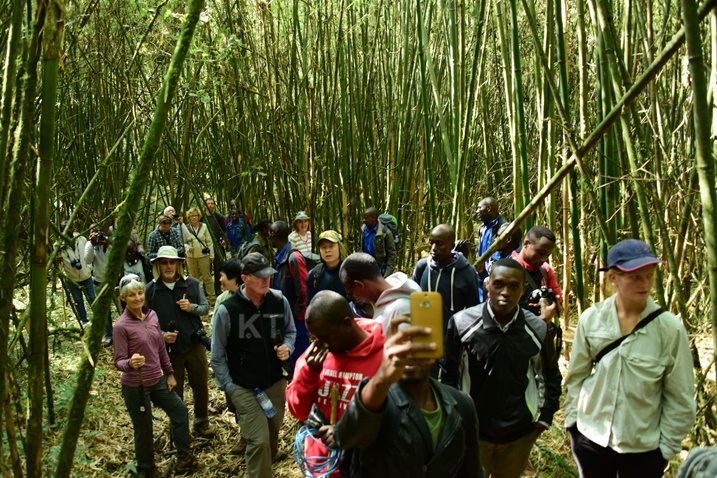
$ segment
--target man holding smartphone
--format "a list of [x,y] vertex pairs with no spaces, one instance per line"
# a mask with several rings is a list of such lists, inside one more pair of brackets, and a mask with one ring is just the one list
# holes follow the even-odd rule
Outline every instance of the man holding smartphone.
[[558,410],[562,379],[554,350],[545,322],[529,311],[520,307],[519,302],[524,292],[526,277],[525,269],[514,259],[506,258],[495,262],[485,283],[489,296],[488,301],[457,313],[450,319],[447,332],[443,382],[456,387],[461,383],[460,368],[463,349],[469,354],[467,371],[470,379],[469,392],[474,401],[481,425],[480,436],[481,456],[488,476],[504,478],[519,478],[527,465],[531,449],[540,434],[551,425],[554,413]]
[[484,477],[477,437],[478,422],[473,404],[467,395],[451,387],[445,386],[430,377],[430,369],[434,359],[420,359],[415,356],[436,350],[436,344],[412,341],[414,337],[431,335],[430,328],[412,326],[399,329],[399,325],[409,321],[408,317],[398,317],[391,322],[390,337],[386,342],[381,365],[375,375],[360,384],[346,412],[336,425],[333,435],[341,449],[358,449],[361,453],[354,453],[351,468],[351,477],[387,476],[412,478],[416,476],[467,477]]

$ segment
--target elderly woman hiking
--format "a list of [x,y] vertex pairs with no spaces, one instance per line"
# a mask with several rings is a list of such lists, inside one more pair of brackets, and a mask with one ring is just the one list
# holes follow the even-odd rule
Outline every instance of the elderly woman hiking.
[[176,382],[156,313],[144,306],[145,298],[145,286],[137,275],[127,275],[120,280],[120,298],[128,305],[115,324],[114,339],[115,346],[114,351],[115,366],[121,371],[122,394],[133,424],[135,453],[138,472],[147,477],[162,476],[155,464],[153,450],[152,403],[164,410],[170,418],[173,442],[177,450],[177,459],[173,466],[176,473],[184,473],[193,471],[199,468],[199,464],[191,452],[187,406],[172,389],[176,386]]

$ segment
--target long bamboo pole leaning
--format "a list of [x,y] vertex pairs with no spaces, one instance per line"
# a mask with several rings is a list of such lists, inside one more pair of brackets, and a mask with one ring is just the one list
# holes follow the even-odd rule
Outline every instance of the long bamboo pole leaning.
[[31,308],[28,367],[28,391],[30,410],[26,439],[26,464],[28,477],[41,477],[43,429],[43,385],[45,372],[47,320],[46,310],[48,235],[50,196],[52,184],[52,171],[55,148],[55,114],[58,80],[65,16],[65,0],[51,0],[47,3],[45,25],[43,31],[43,69],[39,151],[39,161],[35,194],[33,220],[33,241],[31,253],[30,304]]
[[[124,201],[118,208],[119,223],[114,239],[115,246],[111,248],[106,273],[106,284],[112,284],[116,282],[121,272],[127,245],[139,205],[144,193],[167,120],[172,101],[176,92],[183,65],[187,56],[200,14],[204,8],[204,0],[191,0],[188,5],[181,32],[162,86],[157,97],[157,102],[152,122],[146,136],[139,161],[130,179],[130,184]],[[104,326],[104,320],[93,320],[86,338],[89,354],[84,356],[78,370],[77,383],[69,409],[67,423],[63,436],[55,476],[61,478],[70,476],[79,433],[94,375],[95,366],[100,349]],[[93,308],[93,315],[102,318],[106,317],[112,304],[110,287],[106,286],[99,293]]]
[[700,28],[701,21],[695,0],[682,0],[682,16],[686,31],[686,39],[693,94],[693,115],[695,132],[696,152],[696,165],[698,170],[702,208],[702,216],[707,253],[713,339],[713,357],[717,360],[717,351],[714,346],[717,346],[717,212],[715,208],[717,201],[717,191],[715,187],[715,149],[711,138],[712,120],[707,99],[707,84],[702,50]]
[[[577,156],[582,157],[593,148],[610,127],[619,119],[626,107],[630,105],[655,77],[670,59],[679,49],[685,41],[685,27],[683,26],[673,36],[653,62],[648,66],[642,74],[616,103],[610,112],[605,116],[603,120],[584,141],[578,151],[578,155],[574,153],[555,174],[551,180],[537,193],[532,201],[517,215],[512,223],[500,237],[496,239],[488,250],[474,261],[475,266],[488,259],[492,253],[497,250],[501,241],[511,235],[552,191],[559,186],[564,177],[576,166]],[[717,4],[717,0],[708,0],[699,7],[698,15],[701,22]]]

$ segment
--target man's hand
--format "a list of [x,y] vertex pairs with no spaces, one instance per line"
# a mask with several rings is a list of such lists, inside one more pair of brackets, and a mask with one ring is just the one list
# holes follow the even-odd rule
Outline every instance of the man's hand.
[[184,298],[176,302],[179,307],[181,310],[186,312],[191,313],[192,309],[192,305],[188,299]]
[[93,246],[94,246],[98,245],[97,234],[97,232],[91,232],[89,236],[89,239]]
[[389,338],[385,343],[382,363],[376,373],[361,391],[361,399],[368,410],[375,412],[380,411],[384,404],[390,387],[393,383],[399,381],[408,366],[430,366],[435,359],[418,359],[413,357],[414,353],[432,351],[436,349],[436,343],[415,343],[411,342],[412,337],[422,335],[430,335],[432,329],[424,327],[410,326],[399,330],[397,326],[410,322],[409,318],[404,316],[393,319],[389,331]]
[[557,302],[553,302],[549,306],[544,299],[540,299],[540,316],[546,323],[550,322],[552,318],[557,316]]
[[288,360],[290,356],[289,350],[287,346],[283,344],[279,346],[274,346],[274,349],[279,360],[284,361]]
[[331,448],[337,448],[338,445],[335,439],[334,434],[334,425],[323,425],[317,433],[317,437],[319,437],[322,441],[325,446]]
[[175,343],[178,335],[178,332],[174,331],[172,332],[164,332],[163,336],[164,340],[166,343],[171,344]]
[[305,357],[307,365],[313,372],[320,372],[323,368],[323,363],[327,356],[329,351],[327,343],[317,340],[310,344],[306,352],[306,356]]

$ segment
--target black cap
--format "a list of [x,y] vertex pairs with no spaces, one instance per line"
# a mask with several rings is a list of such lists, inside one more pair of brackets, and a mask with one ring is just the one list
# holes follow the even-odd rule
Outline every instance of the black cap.
[[262,254],[257,252],[253,252],[246,255],[241,262],[242,274],[251,274],[259,278],[265,278],[269,277],[277,272],[270,264],[268,259]]

